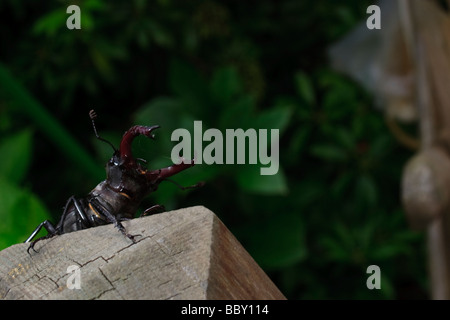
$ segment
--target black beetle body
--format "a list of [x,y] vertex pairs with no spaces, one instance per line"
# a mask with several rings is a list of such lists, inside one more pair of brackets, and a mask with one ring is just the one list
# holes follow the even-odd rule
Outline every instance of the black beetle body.
[[[114,154],[106,165],[107,178],[98,184],[86,197],[78,199],[73,196],[68,199],[61,218],[56,226],[47,220],[40,224],[25,242],[30,242],[43,227],[48,231],[48,235],[33,241],[27,251],[33,249],[36,242],[40,240],[62,234],[97,226],[112,223],[126,236],[135,243],[135,236],[128,234],[120,221],[133,219],[143,199],[149,194],[157,190],[159,183],[180,172],[194,165],[193,159],[189,164],[181,162],[165,168],[154,170],[148,170],[139,163],[133,156],[131,150],[131,144],[134,138],[140,135],[144,135],[153,139],[152,131],[160,127],[155,125],[151,127],[136,125],[126,131],[121,141],[119,150],[116,150],[112,144],[99,136],[96,130],[94,120],[96,114],[92,109],[90,115],[94,129],[97,138],[110,144],[114,149]],[[147,215],[164,211],[164,206],[156,205],[145,210],[142,215]],[[202,184],[198,184],[187,188],[197,187]]]

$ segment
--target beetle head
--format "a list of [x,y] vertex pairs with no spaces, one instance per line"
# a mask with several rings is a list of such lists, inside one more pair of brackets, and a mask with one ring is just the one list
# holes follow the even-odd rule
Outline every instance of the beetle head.
[[117,190],[126,192],[127,191],[131,194],[139,195],[143,196],[149,192],[155,191],[160,183],[166,179],[194,165],[194,159],[189,163],[179,163],[165,168],[153,170],[149,170],[140,163],[132,154],[131,145],[134,139],[139,135],[143,135],[154,139],[153,131],[159,128],[158,124],[150,127],[137,125],[130,128],[123,136],[120,145],[119,150],[116,150],[107,165],[107,179],[110,186]]

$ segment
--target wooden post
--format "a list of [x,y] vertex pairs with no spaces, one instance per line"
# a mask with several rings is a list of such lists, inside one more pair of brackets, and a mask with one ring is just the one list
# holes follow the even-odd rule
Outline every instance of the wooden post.
[[112,225],[103,226],[66,234],[38,242],[36,246],[37,253],[27,254],[28,244],[16,244],[0,252],[0,298],[5,299],[286,299],[268,277],[214,213],[203,207],[198,206],[135,219],[123,222],[127,232],[139,236],[135,245]]
[[421,146],[419,152],[408,163],[403,174],[402,191],[403,200],[408,217],[412,225],[427,230],[429,262],[431,279],[432,299],[450,299],[450,159],[449,155],[450,145],[450,15],[435,1],[413,0],[400,0],[399,2],[404,34],[410,54],[414,62],[416,104],[418,108],[421,133]]

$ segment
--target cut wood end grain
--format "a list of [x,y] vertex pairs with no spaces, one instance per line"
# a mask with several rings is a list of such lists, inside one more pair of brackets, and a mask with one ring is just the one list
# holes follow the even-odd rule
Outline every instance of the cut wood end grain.
[[123,222],[128,232],[134,235],[139,235],[135,245],[112,225],[103,226],[66,234],[38,242],[36,246],[37,253],[27,254],[28,244],[16,244],[0,252],[0,299],[7,299],[263,299],[286,299],[283,295],[215,214],[201,205]]

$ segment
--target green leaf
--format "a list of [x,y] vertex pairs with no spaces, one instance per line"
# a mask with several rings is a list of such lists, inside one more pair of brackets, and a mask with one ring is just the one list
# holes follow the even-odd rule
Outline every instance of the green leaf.
[[245,165],[245,167],[238,171],[237,178],[238,184],[242,190],[249,192],[263,194],[285,194],[288,192],[288,188],[285,175],[280,167],[276,174],[272,175],[261,175],[260,168],[263,167],[268,167],[269,165],[256,164],[254,165]]
[[366,174],[359,176],[357,180],[355,194],[356,192],[356,197],[357,199],[361,199],[369,206],[373,206],[376,204],[378,196],[377,193],[377,188],[375,182],[372,177]]
[[215,72],[211,81],[211,89],[212,94],[216,101],[226,106],[228,105],[232,98],[242,90],[242,84],[238,74],[235,68],[231,67],[225,67],[219,69]]
[[229,128],[241,128],[245,130],[254,127],[254,122],[253,113],[255,101],[250,95],[244,95],[236,101],[221,112],[219,121],[218,126],[223,130]]
[[113,76],[113,69],[109,60],[106,54],[105,54],[96,48],[94,46],[90,52],[91,58],[93,63],[99,72],[107,79]]
[[347,171],[341,173],[332,184],[331,187],[331,194],[336,198],[342,198],[350,185],[352,180],[354,177],[354,173],[351,171]]
[[325,251],[324,258],[328,258],[332,261],[336,261],[344,263],[348,263],[351,259],[351,252],[334,238],[332,237],[325,236],[319,239],[320,246],[322,246]]
[[320,244],[326,252],[326,258],[332,261],[338,261],[344,263],[350,263],[353,259],[353,254],[357,244],[355,240],[354,236],[349,228],[345,225],[338,221],[334,221],[332,225],[333,233],[330,235],[326,235],[320,238],[319,242]]
[[0,145],[0,154],[4,155],[2,160],[0,163],[0,176],[12,182],[17,183],[21,182],[27,172],[30,162],[32,151],[32,136],[30,130],[23,130],[6,138]]
[[106,7],[104,1],[98,0],[86,0],[84,1],[83,2],[83,6],[82,4],[83,9],[86,9],[90,11],[103,11]]
[[13,103],[15,111],[19,112],[28,117],[67,157],[73,164],[78,166],[84,170],[93,178],[103,179],[104,172],[93,159],[91,155],[81,146],[53,116],[50,112],[45,109],[9,72],[0,62],[0,83],[1,93],[7,95]]
[[[0,221],[3,221],[0,225],[0,250],[18,242],[23,242],[34,230],[41,222],[49,218],[49,213],[36,196],[30,192],[19,188],[4,179],[0,178],[0,209]],[[38,237],[44,234],[40,233]]]
[[370,158],[381,158],[387,154],[388,154],[392,147],[392,138],[387,134],[381,134],[376,138],[370,146],[368,154]]
[[310,152],[312,155],[322,159],[326,161],[343,162],[347,161],[347,153],[341,148],[337,146],[333,145],[325,144],[321,144],[323,145],[316,145],[312,147],[311,146]]
[[146,26],[150,32],[155,43],[162,47],[169,48],[173,46],[175,42],[175,40],[171,32],[165,28],[167,27],[162,24],[161,24],[156,21],[152,20],[148,20],[146,24]]
[[[81,22],[80,20],[80,25],[82,29],[84,32],[89,31],[93,29],[95,24],[95,20],[92,14],[86,10],[83,11],[85,12],[81,11],[80,16]],[[69,15],[66,16],[66,17],[67,18]]]
[[292,165],[297,165],[302,160],[301,156],[305,149],[310,138],[312,130],[312,127],[309,125],[298,127],[292,135],[288,148],[288,154],[286,162]]
[[259,263],[261,267],[267,270],[277,269],[289,266],[299,262],[305,259],[307,255],[307,248],[305,242],[305,231],[303,226],[303,222],[299,214],[291,213],[281,211],[269,218],[264,220],[258,220],[249,225],[243,226],[234,231],[238,237],[255,260]]
[[383,271],[382,273],[381,271],[381,278],[380,289],[383,296],[387,299],[394,299],[396,294],[394,285],[388,276],[384,275]]
[[43,16],[37,20],[32,29],[32,32],[36,34],[44,34],[48,36],[54,36],[58,30],[63,30],[63,28],[66,28],[66,21],[68,17],[64,9],[57,9]]
[[297,72],[295,75],[295,81],[297,92],[302,99],[304,99],[304,101],[310,105],[313,105],[315,102],[315,95],[313,86],[310,79],[306,73],[302,72]]
[[279,129],[281,134],[287,127],[291,118],[292,114],[292,110],[290,106],[279,106],[262,112],[257,116],[255,128],[262,129]]
[[396,257],[404,255],[408,253],[409,246],[408,244],[396,243],[389,243],[385,244],[382,244],[377,247],[372,249],[370,253],[371,258],[375,261],[387,261]]
[[319,179],[304,179],[296,184],[293,184],[292,191],[290,193],[291,203],[299,207],[315,207],[315,203],[318,203],[323,197],[323,195],[327,193],[326,189],[326,185]]
[[188,64],[174,58],[171,62],[169,70],[169,85],[172,91],[179,96],[185,105],[185,107],[188,107],[193,114],[200,113],[204,110],[209,110],[214,106],[210,103],[208,95],[209,93],[208,87],[205,81],[199,72],[195,68]]
[[334,129],[334,135],[336,140],[341,146],[347,150],[352,150],[355,146],[355,140],[351,133],[345,128],[341,127]]

